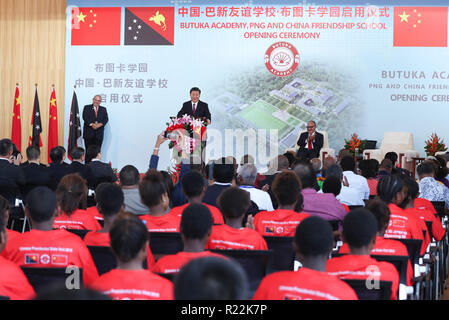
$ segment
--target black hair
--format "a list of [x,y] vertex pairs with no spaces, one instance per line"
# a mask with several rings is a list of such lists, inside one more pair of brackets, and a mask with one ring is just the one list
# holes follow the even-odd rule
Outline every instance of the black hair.
[[324,193],[331,193],[337,196],[340,194],[342,188],[341,179],[336,176],[330,175],[332,176],[327,176],[323,184],[323,186],[322,188]]
[[32,189],[27,195],[25,204],[27,208],[32,221],[37,222],[45,222],[51,220],[55,213],[57,206],[57,200],[55,192],[54,192],[47,187],[40,186]]
[[343,171],[354,171],[355,169],[356,163],[354,157],[350,156],[344,156],[340,161],[340,165]]
[[285,170],[275,175],[272,185],[272,191],[277,200],[280,205],[291,205],[296,203],[301,192],[302,187],[301,182],[296,174],[291,171]]
[[201,95],[201,90],[197,87],[193,87],[191,88],[189,93],[192,93],[194,91],[198,91]]
[[404,175],[400,175],[400,177],[402,181],[405,188],[404,188],[406,192],[405,196],[402,202],[399,206],[403,209],[405,209],[410,202],[413,205],[414,200],[418,197],[419,193],[419,186],[417,182],[413,179],[408,176]]
[[105,216],[111,216],[119,213],[123,205],[124,201],[124,194],[122,190],[118,185],[111,183],[102,183],[97,186],[95,193],[95,196],[100,213]]
[[191,170],[184,175],[181,182],[182,184],[182,189],[185,194],[188,198],[196,197],[200,196],[203,191],[205,186],[205,182],[203,177],[200,172],[193,170],[194,171]]
[[70,215],[79,208],[85,208],[87,199],[88,188],[85,179],[81,177],[79,173],[69,174],[63,177],[60,181],[57,187],[56,192],[57,200],[60,208],[65,214]]
[[139,184],[140,177],[139,172],[137,168],[131,165],[125,165],[121,170],[119,174],[120,184],[124,186],[131,186]]
[[10,208],[9,201],[2,196],[0,194],[0,232],[6,231],[5,230],[6,226],[8,222],[7,220],[6,222],[6,213],[9,209]]
[[235,218],[242,217],[247,212],[251,204],[250,193],[238,187],[229,187],[222,191],[217,200],[217,204],[221,212],[225,218]]
[[378,183],[377,188],[377,193],[379,198],[388,204],[392,203],[394,198],[398,193],[402,191],[403,183],[399,176],[395,175],[387,175],[381,177]]
[[339,164],[334,164],[330,166],[326,169],[326,179],[331,176],[334,176],[340,179],[344,178],[343,177],[343,171]]
[[294,239],[296,245],[299,251],[305,256],[312,256],[328,255],[332,249],[333,245],[333,234],[331,226],[328,221],[316,216],[312,216],[303,220],[296,228]]
[[158,171],[161,173],[164,185],[166,189],[168,197],[171,198],[172,192],[173,194],[174,186],[172,177],[167,171],[161,170],[162,171]]
[[373,178],[376,176],[377,172],[373,166],[372,159],[365,159],[358,162],[358,167],[361,171],[361,175],[366,178]]
[[70,155],[73,160],[77,160],[81,158],[85,153],[85,150],[81,147],[75,147],[70,151]]
[[394,167],[397,160],[398,160],[398,156],[397,153],[392,151],[393,152],[387,152],[384,157],[384,159],[388,159],[391,160],[393,167]]
[[381,230],[386,230],[389,224],[390,218],[390,210],[387,204],[384,202],[378,199],[373,199],[368,202],[365,208],[371,212],[374,216],[376,219],[378,227],[378,232],[383,231]]
[[435,156],[436,160],[439,164],[439,166],[436,172],[435,177],[441,179],[446,177],[449,173],[449,168],[447,168],[447,163],[446,159],[441,156]]
[[52,148],[49,155],[51,160],[51,162],[56,163],[60,163],[63,159],[64,151],[58,146],[53,148]]
[[310,163],[301,163],[297,165],[296,165],[294,169],[295,172],[298,176],[301,182],[302,188],[304,189],[311,188],[315,188],[317,183],[316,180],[316,176]]
[[376,176],[379,170],[379,161],[376,159],[373,158],[368,160],[370,165],[371,170],[375,173],[375,174],[374,178]]
[[93,159],[97,157],[100,152],[101,154],[101,150],[100,146],[93,144],[88,147],[86,151],[86,159],[85,163],[87,164],[91,162],[92,160]]
[[418,165],[417,170],[418,175],[420,176],[424,174],[431,174],[435,175],[435,170],[434,166],[431,162],[427,161],[424,161]]
[[126,263],[136,258],[138,254],[145,246],[149,238],[147,229],[142,221],[136,216],[129,214],[124,217],[120,217],[114,221],[109,233],[110,235],[110,247],[119,261]]
[[204,205],[200,204],[190,204],[183,210],[181,220],[180,227],[180,231],[186,239],[203,239],[210,231],[212,227],[213,222],[211,213],[209,209]]
[[393,167],[393,162],[389,159],[383,159],[380,164],[380,168],[384,168],[388,170],[392,170],[394,166]]
[[139,184],[139,191],[142,202],[148,207],[153,207],[161,204],[162,200],[162,196],[167,193],[166,188],[163,182],[163,178],[161,173],[154,169],[150,169],[145,175]]
[[247,276],[242,267],[234,261],[216,257],[205,257],[192,260],[184,266],[183,266],[174,280],[174,296],[175,300],[244,300],[249,298],[249,288]]
[[228,161],[224,157],[214,163],[213,170],[213,177],[216,182],[223,183],[231,183],[235,173],[235,169],[234,164],[230,164],[226,162]]
[[292,168],[294,163],[296,159],[296,156],[291,152],[287,152],[283,154],[287,159],[289,163],[289,167]]
[[378,228],[377,221],[375,217],[369,210],[363,208],[359,208],[351,211],[344,217],[343,222],[343,236],[349,247],[357,248],[361,248],[367,246],[373,239],[376,236]]
[[36,160],[38,159],[40,155],[40,151],[39,147],[35,146],[36,145],[32,145],[27,147],[26,152],[27,159],[30,161]]
[[7,156],[13,147],[12,141],[9,139],[5,138],[0,140],[0,156]]

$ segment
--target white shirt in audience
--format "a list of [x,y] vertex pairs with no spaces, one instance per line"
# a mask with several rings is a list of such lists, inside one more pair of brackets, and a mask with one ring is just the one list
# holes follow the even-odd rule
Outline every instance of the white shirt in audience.
[[344,171],[343,174],[346,178],[349,184],[349,188],[356,189],[357,189],[360,194],[362,199],[369,199],[370,191],[366,178],[360,175],[358,175],[351,171]]
[[252,186],[240,186],[240,188],[250,193],[250,197],[253,202],[258,206],[259,210],[272,211],[274,210],[270,196],[268,193],[262,190],[256,188]]
[[342,187],[339,195],[336,197],[340,202],[349,206],[363,205],[364,206],[365,204],[360,193],[357,189],[352,188],[342,185]]

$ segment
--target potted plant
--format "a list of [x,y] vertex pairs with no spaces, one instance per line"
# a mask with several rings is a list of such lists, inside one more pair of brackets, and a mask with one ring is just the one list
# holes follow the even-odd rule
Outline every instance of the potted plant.
[[446,151],[447,149],[442,139],[441,141],[440,139],[436,133],[433,133],[429,139],[425,142],[425,146],[424,148],[427,156],[435,156],[436,153],[440,151]]

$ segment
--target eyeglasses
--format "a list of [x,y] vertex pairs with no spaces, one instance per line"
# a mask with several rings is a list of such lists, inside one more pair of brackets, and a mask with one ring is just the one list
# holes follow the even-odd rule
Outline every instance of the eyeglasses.
[[309,129],[310,128],[314,128],[316,126],[308,126],[305,128]]

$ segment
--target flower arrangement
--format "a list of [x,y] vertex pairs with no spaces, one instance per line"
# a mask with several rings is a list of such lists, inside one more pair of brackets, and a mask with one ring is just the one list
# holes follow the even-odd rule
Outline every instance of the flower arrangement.
[[173,168],[168,169],[168,172],[170,175],[174,186],[179,180],[179,179],[181,168],[181,162],[178,163],[173,166]]
[[204,147],[205,143],[205,135],[207,122],[205,120],[197,119],[189,115],[185,114],[182,118],[171,117],[169,122],[165,124],[167,125],[165,132],[170,140],[169,149],[175,148],[180,156],[183,150],[188,154],[192,154],[199,146]]
[[366,140],[361,140],[356,133],[353,133],[349,141],[345,139],[345,144],[344,148],[350,151],[351,155],[355,156],[357,152],[359,154],[363,152],[365,148]]
[[430,138],[426,141],[425,142],[425,146],[424,148],[427,156],[433,156],[439,151],[445,151],[448,149],[447,148],[443,142],[443,140],[440,141],[440,139],[437,135],[436,133],[433,133]]

